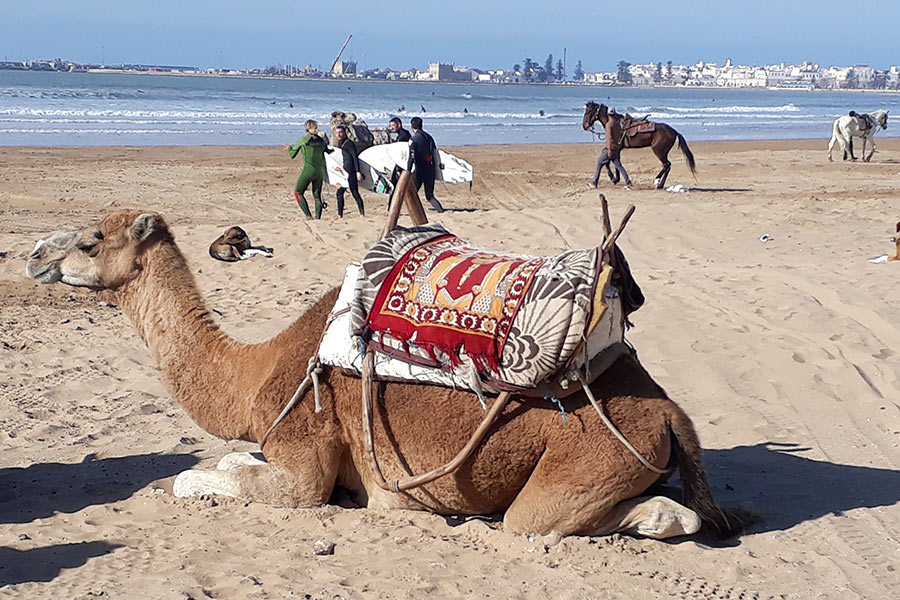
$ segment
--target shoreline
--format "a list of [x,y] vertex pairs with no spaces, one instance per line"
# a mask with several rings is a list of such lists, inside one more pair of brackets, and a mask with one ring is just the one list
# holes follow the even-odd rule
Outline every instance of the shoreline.
[[900,89],[842,88],[827,88],[748,86],[743,87],[664,85],[645,86],[635,85],[611,85],[571,81],[561,82],[503,82],[419,80],[399,79],[384,79],[348,77],[344,78],[276,75],[258,75],[250,74],[165,72],[120,70],[111,69],[74,71],[35,71],[23,69],[1,69],[0,73],[7,72],[78,74],[95,75],[119,75],[189,77],[229,79],[264,80],[279,80],[346,84],[350,82],[363,83],[414,84],[435,84],[457,86],[512,86],[535,87],[581,87],[595,89],[627,89],[650,90],[656,89],[731,92],[761,91],[772,92],[810,92],[814,93],[831,92],[900,94]]

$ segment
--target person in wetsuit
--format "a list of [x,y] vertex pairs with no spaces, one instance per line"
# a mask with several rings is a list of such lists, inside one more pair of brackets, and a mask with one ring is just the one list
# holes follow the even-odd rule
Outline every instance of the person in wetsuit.
[[422,129],[423,122],[420,117],[413,117],[410,122],[413,131],[410,143],[410,152],[407,166],[407,170],[412,170],[415,178],[417,192],[424,185],[426,198],[435,210],[439,213],[445,212],[443,206],[434,196],[434,186],[438,156],[438,150],[433,138]]
[[318,132],[318,123],[314,120],[307,120],[305,126],[307,135],[301,138],[292,146],[286,146],[289,150],[291,159],[295,158],[299,152],[303,155],[304,165],[295,185],[295,198],[300,208],[307,218],[312,218],[308,204],[305,197],[305,191],[312,184],[312,192],[315,199],[315,219],[321,219],[322,211],[325,205],[322,199],[322,188],[325,170],[325,163],[324,154],[332,152],[328,147],[328,141]]
[[[364,177],[360,170],[357,148],[354,142],[347,135],[346,127],[342,125],[337,125],[332,128],[334,139],[334,145],[343,151],[343,168],[347,174],[349,190],[357,205],[360,215],[365,216],[363,200],[360,194],[358,185]],[[345,188],[339,187],[336,192],[338,217],[343,217]]]
[[[398,142],[409,143],[411,136],[410,132],[403,127],[401,119],[394,117],[389,120],[389,142]],[[402,170],[399,166],[395,166],[391,174],[392,189],[396,187],[400,174]],[[393,197],[393,191],[388,200],[388,209],[390,208],[390,204]],[[396,134],[396,139],[391,140],[390,134]]]

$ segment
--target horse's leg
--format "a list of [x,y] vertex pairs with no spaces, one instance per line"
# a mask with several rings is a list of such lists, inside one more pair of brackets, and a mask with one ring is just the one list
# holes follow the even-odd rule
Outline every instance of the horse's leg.
[[829,162],[833,162],[832,154],[834,146],[838,143],[838,134],[835,127],[835,129],[832,136],[828,146],[828,158]]
[[654,137],[651,143],[651,148],[657,158],[659,159],[663,166],[661,170],[654,179],[654,187],[657,189],[663,189],[665,185],[668,175],[671,169],[671,163],[668,159],[668,155],[676,140],[675,136],[670,134],[668,139]]
[[875,147],[874,136],[870,141],[871,149],[867,157],[865,154],[865,147],[866,139],[864,136],[864,142],[863,151],[864,161],[869,163],[875,151]]
[[849,153],[851,161],[855,161],[857,160],[854,154],[853,147],[853,139],[852,135],[848,135],[848,143]]

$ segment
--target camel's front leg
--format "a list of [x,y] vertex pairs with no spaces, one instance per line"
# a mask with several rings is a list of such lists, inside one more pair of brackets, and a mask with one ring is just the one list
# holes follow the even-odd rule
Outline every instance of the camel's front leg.
[[174,495],[181,498],[205,495],[220,495],[280,506],[296,507],[305,506],[318,506],[326,502],[333,488],[335,476],[334,469],[328,468],[322,469],[317,459],[305,464],[301,468],[289,470],[281,466],[270,464],[261,458],[261,454],[241,453],[231,453],[220,460],[216,470],[190,470],[183,472],[176,477],[173,488]]

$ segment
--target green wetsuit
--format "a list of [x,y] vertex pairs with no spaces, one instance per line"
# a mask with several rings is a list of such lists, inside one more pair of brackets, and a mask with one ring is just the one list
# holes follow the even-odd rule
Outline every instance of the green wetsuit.
[[312,184],[312,192],[315,199],[315,217],[320,220],[323,208],[323,203],[321,194],[325,169],[325,163],[324,154],[329,151],[326,140],[320,136],[306,135],[297,141],[297,143],[289,148],[290,156],[293,160],[299,152],[303,155],[304,165],[295,186],[295,197],[301,209],[306,216],[312,216],[304,195],[307,188]]

